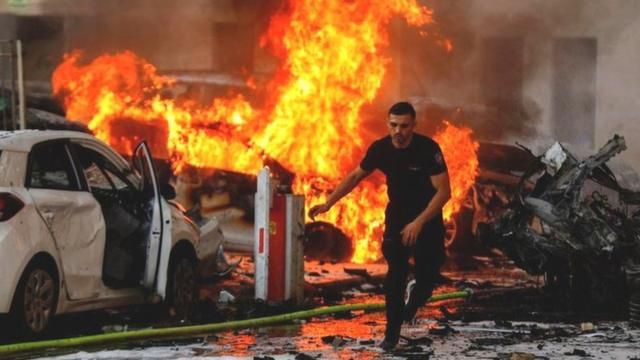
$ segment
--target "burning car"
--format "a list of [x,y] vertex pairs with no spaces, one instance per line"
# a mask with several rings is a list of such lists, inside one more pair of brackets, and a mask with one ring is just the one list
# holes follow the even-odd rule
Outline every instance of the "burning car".
[[626,149],[624,138],[615,135],[596,154],[580,160],[559,143],[555,144],[534,162],[531,168],[522,175],[510,207],[494,222],[480,226],[481,238],[489,245],[500,249],[520,267],[532,274],[544,276],[548,288],[564,294],[578,307],[610,301],[612,297],[630,294],[629,300],[631,317],[636,322],[640,321],[640,217],[640,194],[620,186],[614,174],[605,163],[617,154]]
[[[254,253],[254,198],[256,190],[256,177],[245,174],[220,170],[191,169],[178,175],[174,180],[177,196],[176,200],[187,209],[186,213],[197,223],[203,223],[215,219],[219,224],[220,229],[224,235],[223,244],[225,250],[244,253]],[[327,222],[317,221],[308,223],[305,227],[305,257],[312,259],[349,261],[353,253],[352,240],[336,226]],[[281,170],[275,174],[280,180],[291,175]],[[281,186],[281,190],[290,192],[289,185]]]
[[207,225],[208,232],[201,237],[200,229],[166,198],[174,196],[173,189],[159,186],[149,150],[144,142],[137,146],[129,163],[109,147],[91,135],[70,131],[20,131],[16,132],[0,132],[0,274],[0,315],[10,318],[19,333],[25,336],[37,336],[45,331],[54,315],[71,312],[163,300],[175,309],[180,316],[187,316],[196,297],[196,283],[199,269],[213,262],[222,236],[214,224]]
[[[535,157],[521,147],[480,141],[477,154],[479,164],[478,173],[473,184],[463,196],[460,208],[446,222],[447,231],[444,243],[451,254],[466,254],[481,251],[482,247],[477,238],[478,224],[492,220],[508,207],[510,194],[515,190],[521,177]],[[255,176],[223,170],[203,169],[192,168],[177,175],[174,184],[178,195],[176,199],[188,209],[188,213],[197,223],[212,217],[217,219],[224,234],[224,249],[233,251],[252,253],[254,248],[254,231],[253,226],[254,206],[253,199],[256,189]],[[350,261],[354,253],[355,241],[337,225],[327,221],[309,221],[305,227],[305,256],[310,259],[329,261]],[[280,165],[274,175],[286,185],[294,176]]]
[[536,158],[530,152],[519,146],[488,142],[479,142],[477,151],[478,171],[475,181],[464,196],[461,208],[445,222],[446,229],[445,246],[452,253],[474,253],[482,250],[483,246],[478,239],[478,224],[492,221],[508,207],[510,200],[510,196],[516,189],[522,176]]

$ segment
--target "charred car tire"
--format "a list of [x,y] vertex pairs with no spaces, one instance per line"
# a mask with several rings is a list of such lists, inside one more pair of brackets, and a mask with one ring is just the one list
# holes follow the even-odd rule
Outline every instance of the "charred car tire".
[[26,268],[21,278],[13,299],[12,308],[10,315],[13,323],[17,325],[14,336],[19,338],[32,339],[37,339],[43,336],[50,327],[52,319],[56,310],[59,291],[58,279],[55,270],[50,265],[40,262],[34,262]]
[[175,312],[175,315],[181,319],[190,319],[194,306],[197,299],[197,278],[196,261],[193,256],[186,252],[176,252],[170,261],[167,284],[166,301],[167,306]]
[[472,233],[473,214],[473,210],[463,206],[458,213],[454,215],[451,219],[445,222],[445,233],[444,244],[447,251],[464,254],[474,252],[478,247],[476,240]]
[[337,227],[329,223],[321,221],[305,224],[305,235],[304,252],[305,258],[322,261],[346,261],[350,260],[354,252],[352,243],[349,237]]
[[455,241],[456,239],[457,230],[457,226],[455,218],[452,219],[447,221],[445,221],[445,235],[444,242],[445,248],[450,248]]

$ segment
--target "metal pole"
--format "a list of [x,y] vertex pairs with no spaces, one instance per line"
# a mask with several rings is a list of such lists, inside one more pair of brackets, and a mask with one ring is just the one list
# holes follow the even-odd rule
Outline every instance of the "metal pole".
[[[14,76],[13,71],[13,58],[12,43],[0,39],[0,98],[10,102],[6,104],[10,109],[5,108],[0,110],[0,118],[2,118],[2,130],[9,130],[9,125],[8,121],[11,120],[11,124],[13,127],[14,112],[15,108],[13,105],[15,99],[13,95]],[[9,66],[4,66],[6,56],[9,60]],[[5,45],[8,45],[9,52],[5,53]]]
[[21,130],[26,129],[25,108],[25,95],[24,82],[23,69],[22,46],[20,40],[16,40],[17,61],[18,83],[19,109],[19,127]]
[[[269,168],[265,167],[259,173],[257,179],[257,190],[255,196],[254,245],[255,283],[255,298],[267,301],[268,294],[269,268],[269,252],[271,231],[270,214],[273,194],[272,191],[272,185]],[[280,258],[275,261],[282,261]]]
[[9,60],[10,86],[11,103],[10,122],[11,129],[9,129],[9,125],[5,123],[5,130],[15,130],[17,121],[18,108],[17,105],[16,80],[15,57],[15,48],[13,44],[13,41],[9,41],[7,44]]

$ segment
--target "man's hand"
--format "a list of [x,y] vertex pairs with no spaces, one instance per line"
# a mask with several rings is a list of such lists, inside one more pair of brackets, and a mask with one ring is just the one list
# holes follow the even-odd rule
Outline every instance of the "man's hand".
[[317,215],[327,212],[331,207],[326,203],[322,203],[324,204],[319,204],[314,206],[309,210],[308,214],[311,219],[314,220]]
[[401,232],[403,245],[408,247],[413,246],[416,242],[417,238],[423,227],[423,223],[417,220],[415,220],[405,226]]
[[340,199],[352,191],[355,186],[360,183],[360,181],[369,175],[373,170],[364,170],[358,166],[345,177],[337,186],[334,190],[327,198],[325,203],[313,206],[309,211],[308,214],[311,219],[315,221],[315,216],[328,211]]

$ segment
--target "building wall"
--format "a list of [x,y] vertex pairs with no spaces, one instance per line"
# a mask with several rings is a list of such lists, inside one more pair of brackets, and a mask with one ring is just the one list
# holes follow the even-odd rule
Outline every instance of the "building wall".
[[631,14],[638,16],[627,24],[616,36],[602,36],[602,49],[599,60],[600,66],[598,70],[598,92],[596,132],[596,142],[601,145],[614,133],[624,135],[627,142],[628,150],[620,157],[640,172],[640,42],[637,37],[640,32],[640,2],[631,0],[627,1],[613,1],[610,6],[616,6],[615,2],[621,3],[618,9],[620,17]]
[[[442,56],[429,50],[430,57],[425,57],[423,48],[402,46],[395,48],[394,59],[396,66],[393,71],[398,75],[398,85],[392,89],[402,96],[426,97],[430,102],[469,109],[464,119],[483,139],[506,142],[521,141],[539,151],[559,137],[554,111],[559,97],[558,66],[553,62],[558,52],[554,47],[563,39],[594,39],[596,44],[594,98],[595,115],[592,141],[579,144],[568,144],[579,152],[588,153],[600,147],[616,133],[625,136],[628,148],[619,158],[640,172],[640,100],[640,41],[636,38],[640,32],[640,0],[609,0],[605,1],[575,0],[435,0],[423,2],[434,8],[438,31],[454,41],[454,52]],[[507,119],[495,120],[495,113],[487,109],[487,92],[501,94],[499,90],[489,88],[487,84],[487,52],[492,39],[523,39],[522,70],[522,116],[515,120],[519,124],[506,124]],[[519,55],[506,53],[496,57],[509,57],[497,62],[508,72],[513,70],[506,65]],[[558,126],[576,126],[570,133],[582,131],[585,119],[569,119],[575,123]],[[511,80],[494,76],[496,88],[512,86]],[[584,66],[584,59],[576,59],[575,63],[569,63],[567,68]],[[407,38],[406,33],[391,40],[401,41]],[[581,108],[575,114],[584,114]],[[588,89],[573,89],[578,92]]]
[[132,50],[152,63],[160,70],[203,71],[217,71],[223,69],[232,50],[226,48],[225,37],[235,36],[239,47],[245,42],[254,40],[251,32],[236,31],[229,34],[224,32],[232,25],[238,25],[239,30],[250,27],[253,14],[245,10],[248,8],[230,0],[207,1],[203,0],[193,0],[182,2],[159,0],[143,0],[131,1],[95,1],[96,17],[76,17],[68,19],[66,30],[66,51],[76,48],[87,49],[92,53],[111,51]]
[[[411,98],[438,109],[434,114],[453,117],[473,127],[480,139],[506,142],[521,141],[539,151],[558,137],[554,109],[557,103],[557,70],[554,64],[554,45],[561,39],[596,39],[595,78],[595,117],[592,138],[585,151],[599,147],[615,133],[625,135],[629,149],[620,157],[640,171],[640,102],[636,99],[640,93],[640,50],[640,0],[424,0],[435,12],[435,33],[453,39],[454,51],[448,54],[436,46],[437,35],[426,39],[400,21],[392,21],[391,48],[388,55],[394,60],[378,100],[385,105],[398,98]],[[254,66],[257,39],[269,13],[281,0],[193,0],[182,2],[166,0],[78,0],[40,0],[27,2],[30,6],[21,9],[7,8],[0,3],[0,35],[31,35],[34,46],[24,43],[29,52],[25,73],[28,79],[45,80],[63,53],[76,48],[85,49],[89,55],[131,49],[158,67],[160,71],[235,72]],[[32,32],[33,16],[44,16],[48,19],[42,27],[46,33],[42,37]],[[506,51],[499,51],[501,39],[516,39]],[[509,62],[519,58],[521,63],[509,67]],[[495,108],[496,99],[507,106]],[[509,108],[509,101],[514,99],[518,106]],[[571,126],[580,126],[581,119],[576,119]],[[22,16],[17,22],[13,14]]]
[[0,14],[0,40],[7,40],[15,38],[15,34],[16,26],[15,17],[9,14]]
[[155,65],[160,71],[213,72],[240,71],[239,67],[252,67],[253,53],[257,39],[257,26],[263,23],[262,13],[274,0],[244,0],[191,0],[181,2],[170,0],[32,0],[23,2],[15,2],[20,6],[9,6],[0,1],[0,37],[21,38],[29,52],[29,64],[25,64],[25,73],[28,80],[44,81],[66,52],[81,48],[90,58],[103,53],[131,50]]
[[[553,104],[553,40],[560,38],[595,38],[597,42],[594,147],[598,148],[616,133],[626,137],[628,150],[619,157],[640,171],[640,103],[637,99],[640,94],[640,45],[636,34],[640,33],[640,2],[633,0],[588,1],[590,0],[557,2],[549,1],[516,1],[494,0],[494,6],[483,12],[487,1],[479,0],[474,2],[474,12],[480,21],[495,21],[496,13],[490,10],[494,8],[504,9],[502,14],[505,19],[514,21],[518,33],[526,38],[528,49],[527,54],[530,73],[524,77],[530,80],[524,83],[524,93],[534,99],[541,108],[540,129],[544,137],[553,138],[558,135],[554,133]],[[527,19],[535,24],[532,29],[545,31],[546,33],[522,31],[517,19]],[[484,24],[490,29],[489,23]]]

